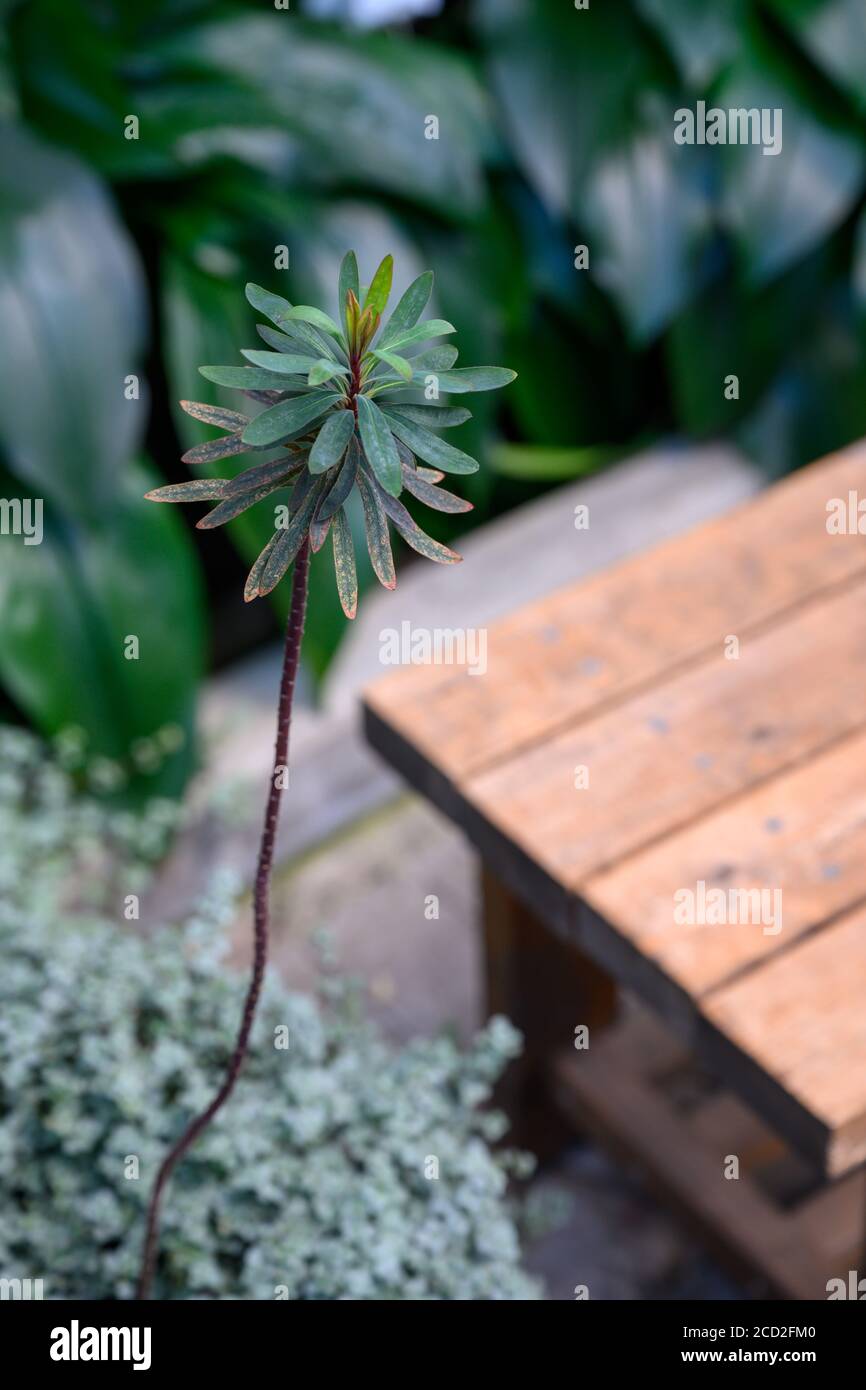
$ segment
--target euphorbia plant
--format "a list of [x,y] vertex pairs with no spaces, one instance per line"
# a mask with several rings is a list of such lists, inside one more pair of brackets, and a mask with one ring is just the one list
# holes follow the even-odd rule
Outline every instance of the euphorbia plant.
[[515,373],[502,367],[454,368],[458,350],[448,345],[417,351],[420,343],[454,333],[451,323],[436,319],[419,322],[432,292],[433,272],[422,273],[408,288],[379,332],[390,291],[393,263],[388,255],[362,292],[355,253],[348,252],[340,267],[338,295],[342,324],[314,306],[296,305],[255,285],[247,285],[247,300],[277,326],[258,325],[258,332],[270,350],[242,350],[248,366],[200,367],[203,376],[267,406],[256,417],[201,403],[181,402],[188,414],[224,430],[223,436],[188,451],[185,462],[205,465],[240,453],[281,449],[278,456],[252,465],[231,479],[210,478],[159,488],[146,495],[152,500],[174,502],[216,501],[217,505],[197,524],[204,529],[219,526],[280,489],[290,488],[288,504],[278,509],[274,533],[253,565],[244,588],[247,602],[272,591],[293,565],[292,591],[278,705],[275,766],[268,793],[254,889],[254,962],[237,1038],[222,1084],[207,1107],[193,1119],[164,1158],[151,1193],[138,1296],[148,1297],[156,1259],[161,1196],[174,1167],[230,1096],[241,1071],[262,986],[267,954],[269,889],[284,770],[287,761],[292,701],[304,626],[310,551],[318,551],[331,533],[337,585],[344,613],[352,619],[357,607],[356,565],[346,505],[354,488],[360,493],[368,551],[376,577],[389,590],[396,585],[388,522],[418,553],[443,564],[461,557],[423,532],[398,497],[403,490],[437,511],[470,511],[471,504],[438,486],[445,473],[468,474],[478,470],[478,462],[431,431],[470,419],[470,411],[438,403],[438,396],[496,389],[513,381]]

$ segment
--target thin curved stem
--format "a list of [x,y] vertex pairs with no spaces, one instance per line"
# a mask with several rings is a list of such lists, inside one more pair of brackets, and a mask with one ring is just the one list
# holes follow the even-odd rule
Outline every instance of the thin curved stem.
[[160,1204],[164,1189],[176,1165],[229,1098],[236,1084],[244,1062],[264,976],[267,959],[270,881],[278,819],[287,763],[292,705],[305,619],[309,571],[309,543],[305,541],[295,560],[291,606],[286,633],[279,699],[274,763],[260,844],[254,892],[254,957],[252,971],[236,1042],[221,1085],[209,1104],[188,1126],[166,1155],[155,1180],[148,1209],[146,1233],[136,1297],[141,1300],[149,1298],[158,1252]]

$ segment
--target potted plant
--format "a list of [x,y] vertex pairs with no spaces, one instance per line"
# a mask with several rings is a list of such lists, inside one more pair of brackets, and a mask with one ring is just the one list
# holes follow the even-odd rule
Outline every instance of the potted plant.
[[367,547],[375,575],[386,588],[394,589],[396,578],[389,536],[389,522],[415,551],[441,564],[460,560],[458,555],[423,532],[399,498],[403,492],[444,513],[467,511],[471,504],[438,486],[444,475],[476,472],[479,463],[432,432],[468,420],[469,411],[440,403],[439,396],[495,389],[511,382],[516,373],[501,367],[454,368],[458,351],[450,344],[417,351],[420,344],[456,331],[444,320],[419,321],[432,293],[433,272],[425,272],[409,286],[382,327],[382,318],[391,290],[393,259],[386,255],[368,286],[362,290],[355,253],[348,251],[341,264],[338,288],[341,324],[314,306],[296,305],[255,285],[247,285],[247,300],[272,322],[257,329],[268,349],[243,349],[246,365],[199,368],[208,381],[237,390],[266,407],[254,417],[202,403],[181,402],[188,414],[224,430],[220,437],[189,451],[184,457],[190,464],[208,464],[245,452],[281,450],[230,479],[211,478],[154,489],[147,498],[165,502],[215,501],[217,505],[197,525],[205,530],[224,524],[252,505],[289,487],[289,503],[276,511],[274,533],[252,567],[244,589],[247,602],[271,592],[292,568],[292,591],[279,692],[274,768],[268,792],[254,887],[254,962],[237,1038],[223,1081],[209,1103],[189,1124],[164,1157],[151,1191],[138,1291],[139,1298],[149,1296],[157,1253],[161,1198],[173,1169],[232,1094],[243,1064],[262,987],[267,959],[269,892],[276,832],[287,764],[292,703],[304,629],[310,553],[323,547],[330,531],[339,598],[346,616],[353,619],[357,606],[357,573],[346,503],[356,488],[362,503]]

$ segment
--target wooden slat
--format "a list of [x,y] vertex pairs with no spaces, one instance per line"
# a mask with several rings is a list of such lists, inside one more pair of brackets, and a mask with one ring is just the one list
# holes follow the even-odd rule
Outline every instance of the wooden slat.
[[[866,445],[856,445],[800,472],[723,517],[519,611],[488,631],[488,673],[477,677],[452,667],[408,667],[375,684],[365,695],[369,738],[403,771],[405,752],[415,754],[410,771],[417,777],[419,757],[445,779],[461,779],[636,690],[652,684],[680,664],[719,650],[727,633],[744,636],[813,595],[833,588],[866,571],[866,549],[860,536],[828,536],[825,505],[830,498],[847,496],[849,489],[866,491]],[[532,555],[517,555],[514,564],[532,565]]]
[[743,1082],[776,1113],[789,1119],[799,1109],[802,1119],[801,1144],[823,1162],[829,1174],[841,1174],[866,1159],[866,907],[809,937],[742,978],[712,993],[702,1004],[703,1015],[719,1034],[719,1058],[726,1063],[735,1047],[744,1063],[736,1068]]
[[[866,584],[862,579],[841,594],[812,602],[759,636],[742,642],[739,660],[726,660],[722,653],[611,710],[508,760],[501,766],[464,780],[457,790],[472,812],[566,892],[577,892],[589,876],[664,835],[670,835],[725,800],[807,758],[863,724],[866,714]],[[589,769],[589,787],[576,791],[573,771],[580,765]]]
[[[777,953],[815,925],[866,898],[866,732],[850,737],[793,771],[782,775],[602,874],[589,878],[581,890],[583,899],[639,953],[694,998],[700,998],[741,971]],[[711,889],[782,889],[782,931],[766,935],[761,924],[680,925],[674,919],[674,895],[683,888],[694,890],[701,880]]]

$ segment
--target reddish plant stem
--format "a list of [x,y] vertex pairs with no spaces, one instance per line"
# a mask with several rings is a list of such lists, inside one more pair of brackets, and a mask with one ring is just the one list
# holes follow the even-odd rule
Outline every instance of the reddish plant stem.
[[163,1160],[151,1192],[137,1294],[138,1299],[149,1298],[158,1252],[160,1204],[165,1187],[176,1165],[230,1097],[242,1069],[263,981],[267,958],[270,881],[283,781],[282,771],[287,765],[292,704],[305,619],[309,569],[309,542],[305,541],[295,560],[291,606],[286,633],[279,699],[274,763],[260,845],[254,891],[254,956],[252,972],[236,1042],[222,1084],[207,1107],[193,1119]]

